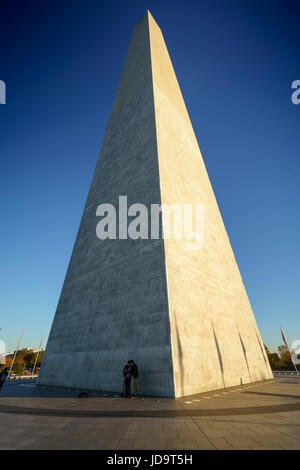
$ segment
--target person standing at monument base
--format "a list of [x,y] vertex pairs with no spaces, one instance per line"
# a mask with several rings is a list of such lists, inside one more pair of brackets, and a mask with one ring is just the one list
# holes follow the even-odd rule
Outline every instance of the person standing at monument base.
[[125,393],[124,397],[126,398],[130,398],[131,394],[131,380],[133,373],[133,368],[131,364],[132,361],[128,361],[127,365],[125,366],[123,371],[125,384]]
[[133,396],[137,396],[138,390],[138,367],[136,363],[132,360],[130,360],[128,364],[132,367],[132,374],[134,381],[134,392]]

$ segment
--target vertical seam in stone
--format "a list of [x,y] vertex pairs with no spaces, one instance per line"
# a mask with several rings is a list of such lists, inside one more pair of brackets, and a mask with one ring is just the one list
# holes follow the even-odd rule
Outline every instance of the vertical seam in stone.
[[[172,371],[173,389],[173,394],[174,398],[176,397],[175,376],[174,372],[173,351],[173,338],[171,328],[172,313],[171,306],[171,297],[169,291],[168,271],[167,264],[167,259],[165,251],[165,245],[164,238],[162,238],[164,257],[165,277],[168,309],[169,323],[169,332],[170,344],[169,344],[171,352]],[[153,102],[154,116],[154,120],[156,136],[155,143],[156,143],[158,176],[159,186],[160,202],[162,205],[162,196],[160,182],[161,182],[160,175],[159,160],[158,141],[158,137],[156,119],[155,97],[154,84],[154,77],[152,63],[151,35],[150,20],[150,14],[148,10],[147,13],[148,30],[149,38],[150,62],[152,81]],[[162,215],[162,227],[163,225],[163,213]]]

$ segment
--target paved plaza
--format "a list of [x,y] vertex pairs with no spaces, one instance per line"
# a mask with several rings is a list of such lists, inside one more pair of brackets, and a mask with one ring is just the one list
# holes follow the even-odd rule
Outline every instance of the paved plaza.
[[148,449],[152,450],[239,449],[300,449],[300,376],[294,377],[285,376],[269,381],[176,399],[140,397],[132,399],[125,399],[108,392],[94,394],[91,399],[77,399],[78,392],[72,390],[44,388],[36,386],[34,381],[18,381],[7,382],[1,390],[0,401],[0,449],[78,449],[133,450]]

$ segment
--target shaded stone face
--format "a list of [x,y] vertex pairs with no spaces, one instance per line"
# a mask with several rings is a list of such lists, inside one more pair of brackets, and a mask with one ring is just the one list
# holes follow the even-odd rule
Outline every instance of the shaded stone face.
[[[161,32],[148,11],[135,28],[125,62],[70,262],[50,334],[40,374],[39,384],[56,385],[89,389],[121,391],[123,378],[122,371],[127,360],[133,358],[139,367],[139,393],[175,397],[273,377],[217,204]],[[128,204],[191,204],[204,206],[205,222],[205,241],[201,250],[187,250],[185,241],[172,236],[168,239],[99,239],[96,235],[97,218],[96,213],[99,204],[107,203],[117,206],[121,195],[127,196]]]

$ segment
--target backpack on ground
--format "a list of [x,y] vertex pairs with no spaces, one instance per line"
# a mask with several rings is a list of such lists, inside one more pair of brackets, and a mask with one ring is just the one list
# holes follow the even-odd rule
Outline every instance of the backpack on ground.
[[78,398],[91,398],[91,395],[87,392],[80,392],[78,396]]

